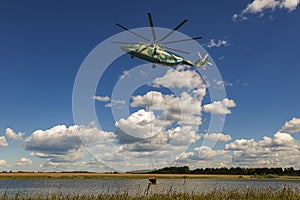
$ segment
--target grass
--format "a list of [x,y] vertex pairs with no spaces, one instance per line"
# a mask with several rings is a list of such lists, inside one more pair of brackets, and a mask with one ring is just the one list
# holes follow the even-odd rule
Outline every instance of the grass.
[[169,192],[165,194],[156,194],[136,196],[129,196],[127,192],[115,194],[83,195],[78,194],[70,195],[64,195],[60,193],[56,194],[46,195],[41,194],[31,197],[22,196],[18,194],[12,197],[9,196],[5,193],[0,195],[0,199],[4,199],[8,200],[12,199],[29,200],[33,200],[37,199],[44,200],[79,200],[83,199],[92,200],[152,200],[172,200],[176,199],[181,200],[228,200],[288,200],[300,200],[300,194],[299,190],[295,190],[291,188],[285,187],[279,190],[275,190],[270,188],[266,188],[255,190],[249,188],[245,190],[236,189],[232,190],[220,190],[216,189],[212,191],[203,193],[183,193]]

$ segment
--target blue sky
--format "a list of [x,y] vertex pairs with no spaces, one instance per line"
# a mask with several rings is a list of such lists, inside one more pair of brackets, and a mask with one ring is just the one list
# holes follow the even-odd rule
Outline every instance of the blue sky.
[[[123,31],[115,25],[116,21],[130,28],[148,27],[147,14],[150,10],[156,27],[172,28],[185,18],[190,19],[179,31],[191,37],[198,36],[204,37],[199,42],[214,60],[224,82],[228,100],[234,101],[235,106],[230,107],[231,114],[226,114],[226,120],[218,142],[214,149],[206,146],[201,146],[202,142],[195,142],[188,152],[177,153],[178,164],[188,164],[192,167],[221,166],[253,166],[255,162],[262,166],[289,166],[300,167],[295,161],[300,157],[300,152],[295,151],[291,157],[283,161],[279,160],[280,154],[275,150],[290,151],[285,145],[292,144],[298,149],[299,129],[299,71],[298,56],[300,48],[300,33],[298,0],[271,0],[267,5],[265,0],[235,1],[230,3],[223,1],[163,1],[153,1],[149,2],[131,1],[122,2],[114,1],[105,2],[95,1],[86,2],[82,1],[51,1],[1,2],[0,11],[0,88],[2,94],[0,104],[0,169],[5,170],[31,169],[36,170],[65,170],[73,169],[102,170],[92,157],[81,147],[72,131],[74,124],[72,105],[72,94],[76,75],[83,61],[98,44],[110,37]],[[101,134],[110,139],[118,128],[114,123],[120,119],[111,120],[110,113],[110,108],[105,108],[105,103],[110,103],[114,106],[123,105],[122,100],[113,102],[111,96],[113,87],[123,74],[129,71],[132,66],[147,63],[136,59],[132,60],[127,56],[123,56],[113,64],[99,86],[95,96],[110,96],[108,101],[96,101],[97,115],[106,132]],[[50,142],[45,149],[44,141],[34,137],[40,134],[44,136],[48,134],[50,138],[57,138],[57,142],[69,141],[56,146]],[[153,88],[142,88],[132,96],[144,95],[152,89],[167,94],[168,90]],[[141,160],[129,164],[123,169],[128,170],[138,168],[138,163],[146,160]],[[211,113],[202,111],[202,121],[208,119]],[[201,105],[204,110],[204,104],[211,104],[206,94]],[[195,131],[194,136],[207,137],[200,131]],[[140,107],[130,107],[132,114],[138,111]],[[262,156],[267,151],[273,152],[267,158]],[[46,131],[38,134],[36,130]],[[58,125],[66,126],[59,129]],[[259,162],[265,159],[269,162]],[[249,155],[255,156],[250,160]],[[108,165],[115,166],[107,161]],[[106,153],[113,150],[109,148]],[[268,137],[265,141],[264,136]]]

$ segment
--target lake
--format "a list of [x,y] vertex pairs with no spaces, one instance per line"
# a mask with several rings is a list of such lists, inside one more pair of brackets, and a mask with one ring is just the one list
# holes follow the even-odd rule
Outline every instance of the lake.
[[[55,180],[51,179],[52,180],[0,180],[0,193],[4,194],[6,191],[8,195],[13,196],[17,194],[17,193],[22,196],[34,196],[40,194],[55,194],[60,193],[64,195],[72,195],[76,194],[85,195],[95,194],[96,195],[100,193],[107,194],[112,194],[126,192],[130,195],[134,196],[137,195],[145,195],[148,187],[148,179],[59,179]],[[262,188],[271,188],[275,190],[285,187],[289,187],[295,190],[300,190],[300,180],[224,180],[199,179],[158,179],[158,184],[149,186],[149,194],[157,193],[180,192],[198,193],[203,192],[208,192],[217,189],[227,190],[234,189],[240,189],[245,190],[250,187],[255,190]]]

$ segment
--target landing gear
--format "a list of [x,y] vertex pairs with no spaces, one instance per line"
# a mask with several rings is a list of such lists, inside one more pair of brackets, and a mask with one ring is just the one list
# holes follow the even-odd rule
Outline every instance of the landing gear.
[[156,67],[155,63],[154,65],[153,63],[152,68],[155,69]]
[[131,56],[129,57],[132,59],[135,57]]

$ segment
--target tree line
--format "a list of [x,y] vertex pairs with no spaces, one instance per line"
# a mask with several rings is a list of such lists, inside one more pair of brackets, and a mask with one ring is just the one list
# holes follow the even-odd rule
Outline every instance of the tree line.
[[192,170],[190,170],[188,166],[184,166],[182,167],[167,167],[160,169],[152,171],[151,173],[164,174],[214,174],[235,175],[263,175],[267,174],[282,175],[286,175],[295,176],[300,175],[300,169],[296,171],[293,167],[283,168],[279,167],[273,168],[250,168],[234,167],[228,168],[224,167],[218,168],[199,168]]

